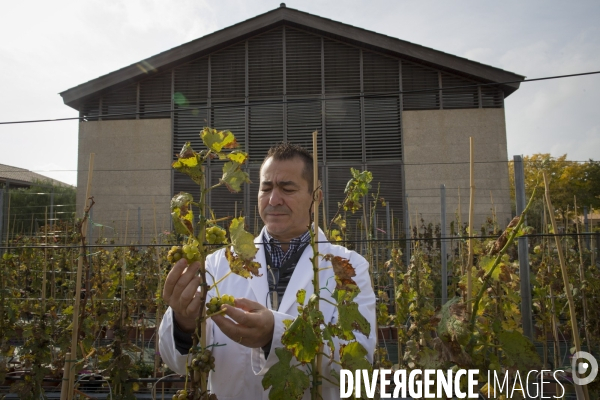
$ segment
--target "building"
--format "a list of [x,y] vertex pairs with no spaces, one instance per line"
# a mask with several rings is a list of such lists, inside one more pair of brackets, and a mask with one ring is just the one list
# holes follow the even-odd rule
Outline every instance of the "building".
[[[332,217],[344,195],[343,190],[350,176],[349,167],[371,170],[380,189],[403,230],[406,215],[432,222],[440,222],[440,183],[447,186],[448,221],[454,217],[460,195],[463,222],[467,220],[469,179],[469,136],[474,137],[475,155],[476,213],[479,225],[491,212],[491,197],[501,224],[510,217],[504,99],[518,88],[523,76],[418,45],[282,6],[279,8],[169,50],[62,92],[64,103],[78,110],[82,118],[79,129],[78,206],[82,207],[90,152],[96,153],[92,189],[95,199],[95,220],[105,224],[139,226],[147,232],[154,232],[154,215],[161,230],[168,222],[168,202],[174,192],[198,192],[186,177],[169,170],[174,156],[186,141],[201,149],[198,133],[204,125],[232,131],[251,157],[247,168],[253,182],[238,194],[229,194],[225,188],[217,188],[207,199],[219,218],[237,211],[249,217],[250,226],[257,224],[256,201],[259,165],[270,144],[284,139],[312,147],[311,133],[320,131],[319,157],[328,217]],[[217,183],[221,173],[219,161],[208,166],[209,185]]]
[[65,183],[48,177],[31,171],[26,169],[11,166],[4,164],[0,164],[0,188],[8,189],[21,188],[29,188],[34,184],[52,186],[72,186]]

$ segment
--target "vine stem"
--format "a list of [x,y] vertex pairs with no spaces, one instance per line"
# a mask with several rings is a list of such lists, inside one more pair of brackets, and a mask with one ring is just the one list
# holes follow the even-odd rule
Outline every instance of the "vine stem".
[[[199,230],[198,235],[198,249],[200,255],[200,277],[202,282],[206,282],[206,249],[204,245],[204,238],[206,235],[206,195],[206,178],[204,166],[202,166],[202,176],[204,177],[200,185],[200,201],[198,205],[200,217],[198,223]],[[196,320],[196,331],[194,337],[194,347],[199,345],[202,350],[206,350],[206,320],[205,316],[206,310],[206,296],[208,292],[207,286],[202,286],[200,293],[200,314]],[[194,371],[194,379],[192,379],[192,386],[194,394],[194,399],[199,398],[196,385],[200,381],[200,392],[203,393],[207,391],[208,373]]]
[[[577,213],[577,207],[576,196],[574,196],[574,208],[576,219],[576,231],[578,240],[579,256],[579,268],[580,280],[583,281],[585,280],[584,264],[583,259],[583,246],[580,233],[579,225],[579,221]],[[583,317],[585,338],[587,343],[588,348],[591,348],[591,343],[588,326],[588,310],[586,293],[582,289],[583,313]]]
[[[319,295],[319,257],[318,242],[319,228],[318,224],[319,204],[320,197],[318,175],[318,163],[317,138],[318,132],[314,130],[313,135],[313,215],[314,213],[313,231],[311,234],[311,245],[313,252],[312,262],[313,266],[313,293]],[[322,352],[323,344],[320,343],[316,358],[311,364],[313,365],[312,375],[313,379],[312,383],[311,398],[315,400],[322,398],[322,386],[320,382],[320,375],[322,360]],[[316,304],[317,311],[319,311],[319,300]]]
[[[469,216],[469,228],[468,251],[467,274],[467,292],[466,296],[467,314],[469,316],[469,306],[471,301],[472,289],[472,272],[474,252],[473,245],[473,229],[474,207],[474,196],[475,192],[474,173],[474,146],[473,137],[469,137],[470,149],[470,193]],[[475,315],[474,311],[472,315]]]
[[473,305],[472,312],[470,316],[470,332],[473,333],[475,328],[475,324],[480,302],[488,286],[488,284],[494,271],[499,264],[503,256],[507,251],[509,247],[514,241],[520,229],[524,222],[524,217],[532,205],[536,191],[535,187],[527,205],[521,214],[518,222],[511,232],[509,237],[506,243],[497,255],[491,268],[484,278],[483,284],[473,301]]
[[[573,338],[577,353],[581,351],[581,345],[579,333],[577,327],[578,326],[576,312],[572,292],[569,281],[567,269],[562,246],[559,236],[555,236],[556,243],[562,274],[565,292],[568,300]],[[557,231],[556,221],[554,211],[551,201],[549,184],[547,176],[545,171],[542,171],[543,175],[546,201],[552,226],[555,234]],[[582,386],[585,400],[589,400],[590,399],[586,384]]]
[[213,285],[211,285],[208,289],[208,291],[212,290],[214,287],[216,291],[218,297],[220,297],[220,296],[217,285],[229,276],[232,272],[230,269],[222,278],[221,277],[218,281],[214,282],[214,278],[207,270],[207,272],[213,279]]
[[[75,303],[73,309],[73,315],[71,345],[71,357],[65,361],[65,368],[69,370],[69,377],[66,389],[64,380],[61,393],[61,399],[63,396],[70,400],[73,398],[74,377],[74,363],[71,359],[77,359],[77,347],[79,328],[79,311],[81,299],[81,285],[83,265],[86,251],[85,239],[85,233],[87,229],[88,213],[94,203],[92,198],[92,202],[84,211],[84,217],[80,225],[81,247],[78,261],[78,265],[76,277],[76,284]],[[91,195],[91,188],[93,173],[94,157],[96,153],[90,153],[88,176],[85,201],[87,202]],[[63,392],[67,394],[65,396]]]

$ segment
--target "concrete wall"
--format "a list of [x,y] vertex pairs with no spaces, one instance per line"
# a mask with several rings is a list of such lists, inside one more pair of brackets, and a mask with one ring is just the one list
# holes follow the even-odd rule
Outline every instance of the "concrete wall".
[[500,227],[504,228],[511,216],[505,119],[504,109],[463,109],[457,110],[407,111],[402,113],[406,186],[411,220],[414,225],[417,212],[426,222],[440,223],[440,184],[446,184],[447,222],[455,220],[459,205],[459,188],[461,216],[462,222],[468,222],[469,200],[469,136],[474,138],[475,182],[475,215],[474,228],[479,230],[494,207]]
[[[149,242],[154,236],[154,216],[153,199],[156,206],[156,214],[158,230],[170,228],[169,203],[171,196],[171,171],[170,164],[173,158],[171,148],[171,119],[143,119],[141,120],[126,120],[87,122],[80,123],[79,133],[77,201],[78,216],[82,214],[87,183],[90,152],[95,154],[91,192],[96,202],[92,209],[92,218],[94,222],[113,228],[104,230],[103,236],[115,238],[118,243],[123,243],[127,222],[127,243],[138,243],[138,233],[143,233],[142,242]],[[101,231],[96,227],[93,234],[96,239]],[[138,223],[138,207],[141,207],[141,221]]]

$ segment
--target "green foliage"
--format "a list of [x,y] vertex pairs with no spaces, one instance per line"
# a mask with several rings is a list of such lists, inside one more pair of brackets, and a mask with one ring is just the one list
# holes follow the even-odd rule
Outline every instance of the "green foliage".
[[[539,188],[539,192],[543,192],[544,184],[541,178],[541,171],[545,171],[550,181],[549,184],[552,195],[552,203],[556,210],[563,218],[567,216],[567,210],[573,211],[573,197],[576,196],[579,207],[586,206],[591,206],[595,209],[600,209],[600,161],[577,162],[569,161],[566,154],[558,157],[554,157],[546,153],[539,153],[523,157],[526,193],[526,197],[530,197],[534,189]],[[541,197],[534,202],[531,211],[528,215],[530,225],[540,228],[543,215],[543,201]],[[509,161],[509,173],[512,189],[511,194],[514,200],[514,170],[513,161]]]
[[[304,389],[308,388],[310,382],[307,374],[312,375],[312,388],[311,395],[313,399],[317,399],[316,388],[321,372],[317,370],[317,358],[323,345],[327,344],[331,350],[329,354],[320,353],[322,357],[329,357],[329,363],[338,363],[344,368],[362,368],[371,370],[372,366],[366,358],[368,352],[356,339],[354,331],[358,331],[367,337],[370,333],[370,324],[358,309],[358,304],[353,301],[361,291],[351,278],[357,274],[349,260],[328,254],[321,258],[332,262],[332,266],[337,285],[333,293],[333,297],[338,313],[337,322],[325,324],[323,315],[319,308],[320,295],[316,293],[309,298],[308,303],[304,305],[306,292],[302,289],[298,291],[297,296],[299,315],[292,321],[286,321],[286,329],[282,337],[282,343],[285,349],[277,349],[277,355],[283,354],[285,358],[271,367],[262,383],[265,389],[271,387],[269,399],[279,399],[288,380],[289,364],[292,354],[301,365],[309,364],[313,372],[307,372],[300,370],[295,370],[294,374],[300,374],[305,377],[307,385],[299,392],[294,394],[292,398],[301,398]],[[335,361],[334,354],[335,348],[334,337],[349,342],[339,347],[340,362]],[[315,241],[315,235],[311,235],[311,241]],[[334,370],[331,376],[337,376]]]
[[541,362],[533,344],[530,340],[525,337],[520,331],[512,331],[502,330],[496,333],[498,340],[502,348],[503,352],[506,357],[507,365],[508,367],[517,368],[522,371],[527,371],[541,367]]
[[[415,245],[410,264],[403,275],[398,252],[392,252],[392,257],[387,264],[391,276],[396,282],[396,314],[394,318],[398,326],[398,335],[403,351],[403,357],[399,362],[400,368],[415,369],[478,369],[482,371],[492,370],[501,371],[503,367],[511,371],[520,370],[541,369],[541,363],[533,345],[520,331],[521,316],[519,308],[520,298],[519,292],[518,265],[512,262],[506,252],[511,248],[516,237],[527,231],[522,225],[523,219],[516,218],[498,239],[481,241],[474,245],[476,263],[471,272],[472,299],[470,303],[465,302],[467,281],[464,264],[458,264],[464,272],[457,271],[460,276],[457,287],[460,295],[449,299],[436,313],[432,307],[433,289],[431,285],[432,277],[429,254],[432,250],[422,246],[422,240]],[[403,324],[408,315],[408,325]],[[459,257],[460,262],[466,261]]]
[[367,171],[359,171],[353,168],[351,168],[352,179],[347,184],[345,191],[347,197],[343,204],[343,209],[346,211],[356,212],[361,206],[361,201],[362,197],[366,196],[371,186],[372,176],[371,172]]
[[309,377],[302,371],[291,365],[293,354],[285,348],[276,348],[275,351],[279,361],[272,367],[269,370],[265,375],[262,382],[263,388],[267,389],[270,387],[269,399],[274,400],[301,399],[305,391],[310,385]]
[[[11,226],[11,230],[18,234],[29,234],[32,229],[32,217],[33,219],[33,233],[42,229],[46,215],[49,220],[55,216],[50,215],[51,209],[51,203],[53,203],[55,215],[58,221],[73,221],[75,214],[76,192],[76,188],[71,186],[63,185],[56,185],[49,181],[35,181],[30,188],[10,188]],[[6,214],[8,201],[5,197],[4,208]],[[48,221],[54,225],[57,221]]]

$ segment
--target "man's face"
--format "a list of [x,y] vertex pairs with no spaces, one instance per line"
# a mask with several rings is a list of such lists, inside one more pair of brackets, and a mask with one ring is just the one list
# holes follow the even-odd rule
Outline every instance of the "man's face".
[[310,208],[312,201],[312,189],[309,191],[308,183],[302,176],[304,165],[303,161],[298,157],[288,160],[275,160],[271,157],[264,162],[260,172],[260,186],[258,196],[259,213],[270,235],[282,242],[288,242],[292,239],[306,232],[310,223]]

